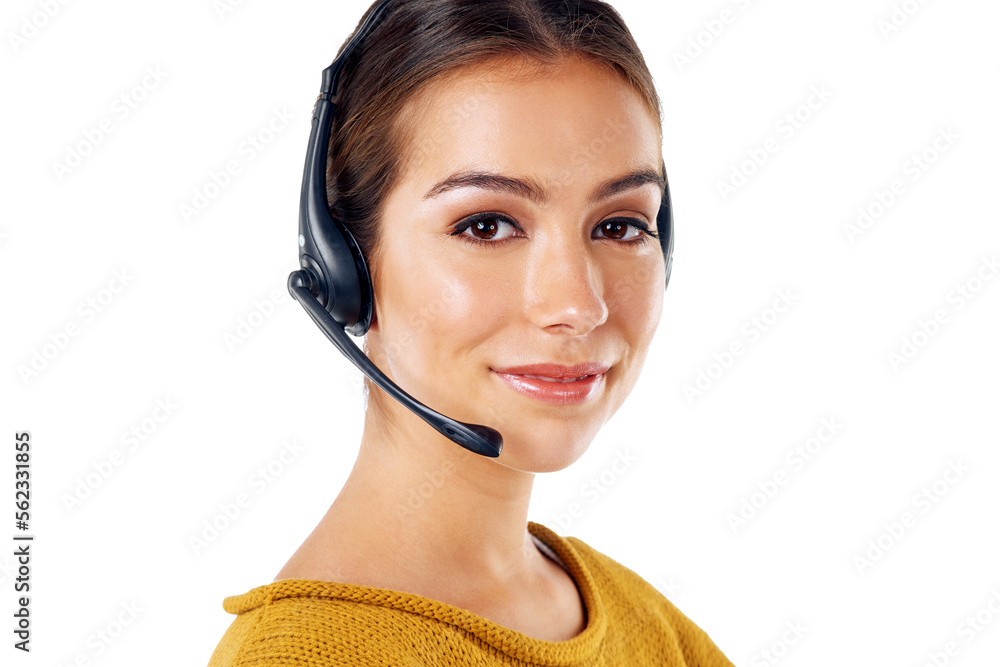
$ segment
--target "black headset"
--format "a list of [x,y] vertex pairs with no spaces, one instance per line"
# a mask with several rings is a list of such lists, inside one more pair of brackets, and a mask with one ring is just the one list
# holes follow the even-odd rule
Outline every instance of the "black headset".
[[[343,52],[322,74],[321,90],[313,111],[312,124],[301,187],[298,237],[300,269],[292,272],[288,280],[289,291],[338,349],[378,386],[446,437],[472,452],[489,457],[499,457],[504,440],[498,431],[487,426],[458,422],[439,413],[418,402],[394,383],[347,337],[347,333],[357,336],[365,335],[370,325],[373,312],[373,292],[370,274],[361,251],[353,236],[340,220],[332,216],[327,202],[326,173],[328,147],[335,104],[330,100],[336,93],[341,68],[358,45],[371,31],[391,0],[382,0],[371,12]],[[669,184],[666,184],[657,218],[657,233],[664,253],[667,285],[671,274],[673,246],[673,226]]]

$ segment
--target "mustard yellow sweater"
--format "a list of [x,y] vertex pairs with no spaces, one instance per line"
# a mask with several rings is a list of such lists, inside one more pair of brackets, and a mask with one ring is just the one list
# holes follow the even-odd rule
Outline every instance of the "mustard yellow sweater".
[[528,521],[528,530],[561,557],[580,591],[587,611],[586,628],[568,641],[545,641],[508,629],[461,608],[421,596],[393,590],[317,580],[284,579],[251,589],[245,594],[224,598],[223,608],[236,616],[210,658],[209,667],[334,666],[525,666],[530,665],[596,667],[734,667],[707,634],[636,573],[573,537],[561,537],[544,525]]

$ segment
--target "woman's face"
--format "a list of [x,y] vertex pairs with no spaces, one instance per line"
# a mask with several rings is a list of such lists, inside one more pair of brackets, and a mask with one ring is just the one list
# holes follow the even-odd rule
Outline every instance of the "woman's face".
[[[575,57],[544,73],[511,62],[471,67],[427,87],[407,108],[413,136],[410,167],[387,198],[380,253],[373,263],[375,314],[367,343],[369,355],[385,373],[419,401],[456,420],[492,426],[505,437],[499,463],[520,470],[540,472],[562,469],[577,459],[634,387],[661,315],[664,287],[664,261],[659,240],[640,231],[643,224],[655,233],[662,188],[657,182],[661,151],[658,126],[639,95],[612,72]],[[590,362],[607,366],[607,371],[585,381],[565,384],[526,380],[497,373],[512,367],[546,363],[570,366]],[[382,394],[376,398],[388,413],[405,419],[405,408]],[[492,214],[469,225],[471,215]]]

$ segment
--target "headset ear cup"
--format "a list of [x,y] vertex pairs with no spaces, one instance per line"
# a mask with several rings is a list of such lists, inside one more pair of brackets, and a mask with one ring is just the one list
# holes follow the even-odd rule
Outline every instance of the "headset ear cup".
[[357,337],[365,335],[370,327],[374,311],[373,286],[367,263],[359,247],[350,233],[345,227],[344,232],[349,239],[351,245],[357,282],[359,290],[358,297],[358,305],[359,309],[357,323],[345,330]]
[[657,229],[664,257],[665,265],[665,290],[669,283],[672,267],[673,250],[674,242],[674,230],[672,210],[672,204],[670,194],[669,183],[667,183],[662,196],[661,203],[657,218]]
[[330,220],[339,233],[339,239],[335,246],[335,270],[328,272],[331,278],[329,286],[333,298],[332,309],[328,305],[327,310],[336,320],[347,323],[344,330],[355,336],[362,336],[369,330],[373,309],[373,291],[371,277],[363,254],[353,235],[341,220],[331,215]]

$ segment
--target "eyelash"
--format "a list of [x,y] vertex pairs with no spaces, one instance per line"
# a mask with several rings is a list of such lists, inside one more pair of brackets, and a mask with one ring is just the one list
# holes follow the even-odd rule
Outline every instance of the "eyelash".
[[[511,225],[519,231],[524,232],[514,221],[501,214],[484,212],[476,214],[465,219],[455,225],[454,230],[450,235],[459,237],[464,241],[476,245],[497,247],[515,239],[517,237],[510,237],[495,241],[479,239],[473,236],[464,234],[465,230],[469,229],[472,225],[484,220],[497,220]],[[624,241],[613,239],[605,239],[627,246],[641,246],[649,242],[650,238],[658,238],[657,234],[644,222],[638,218],[616,217],[603,220],[598,227],[612,221],[626,224],[643,232],[640,236],[632,240]]]

